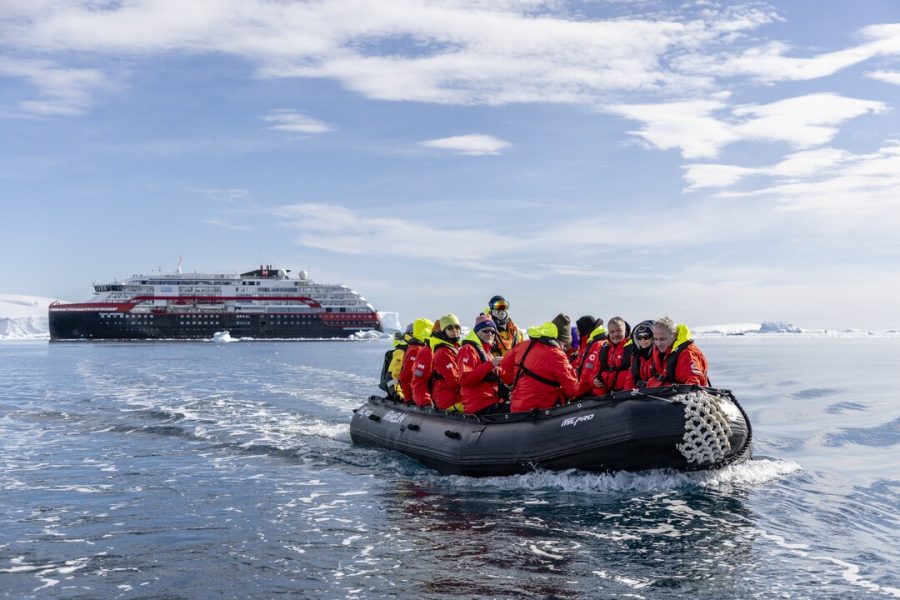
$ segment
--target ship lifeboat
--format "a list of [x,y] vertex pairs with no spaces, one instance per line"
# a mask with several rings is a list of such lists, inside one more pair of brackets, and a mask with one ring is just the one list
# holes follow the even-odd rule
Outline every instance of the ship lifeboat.
[[350,428],[353,443],[398,451],[441,473],[471,476],[501,476],[525,473],[536,469],[555,470],[577,469],[591,472],[636,471],[650,469],[674,469],[684,471],[717,469],[746,460],[751,456],[751,425],[746,413],[729,390],[676,385],[667,387],[619,392],[608,396],[585,398],[563,406],[531,412],[480,416],[449,413],[428,407],[423,408],[374,396],[354,412]]

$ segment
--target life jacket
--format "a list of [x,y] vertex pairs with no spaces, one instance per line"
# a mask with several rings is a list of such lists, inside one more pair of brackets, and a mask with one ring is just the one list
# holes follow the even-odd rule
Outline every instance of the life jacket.
[[525,350],[523,354],[522,358],[517,366],[517,370],[512,383],[509,387],[511,393],[521,377],[526,375],[544,384],[557,388],[561,387],[559,382],[546,378],[532,371],[525,366],[526,359],[531,350],[535,347],[535,343],[540,343],[549,346],[554,346],[553,340],[555,339],[558,332],[555,325],[551,324],[548,328],[546,323],[544,326],[530,328],[528,332],[531,342]]
[[389,367],[393,359],[394,350],[393,348],[385,352],[380,378],[379,387],[382,391],[388,392],[388,384],[392,379],[391,375],[389,371]]
[[[631,366],[633,359],[633,355],[634,347],[630,338],[623,341],[621,364],[612,367],[609,363],[609,355],[612,347],[611,343],[603,346],[600,351],[599,358],[600,367],[599,370],[599,375],[608,393],[633,387],[633,380],[631,377]],[[627,374],[622,382],[623,373]]]
[[390,385],[392,381],[396,385],[397,382],[392,375],[390,371],[390,365],[392,364],[396,350],[401,350],[405,351],[408,346],[408,342],[401,340],[394,340],[393,344],[393,348],[385,353],[379,384],[379,388],[386,392],[390,395],[394,395]]
[[578,378],[580,379],[584,368],[585,359],[593,350],[597,344],[602,344],[606,341],[604,337],[607,332],[605,327],[603,325],[599,325],[594,329],[583,343],[584,348],[580,355],[580,360],[576,366],[576,373]]
[[[501,325],[495,321],[497,328],[497,333],[494,344],[491,351],[494,356],[504,356],[516,346],[523,339],[522,335],[514,321],[509,317],[505,325],[501,329]],[[484,314],[493,318],[489,309],[485,309]]]
[[[664,373],[660,373],[659,370],[658,360],[655,355],[652,360],[654,377],[658,382],[664,385],[676,383],[678,360],[682,353],[694,344],[690,330],[683,324],[679,324],[677,328],[677,336],[672,348],[665,357]],[[703,385],[709,385],[708,376],[703,372],[704,379],[707,381]]]

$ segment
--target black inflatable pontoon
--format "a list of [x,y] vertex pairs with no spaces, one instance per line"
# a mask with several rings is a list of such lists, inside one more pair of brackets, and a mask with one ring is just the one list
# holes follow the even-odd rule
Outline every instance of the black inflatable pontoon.
[[478,417],[418,407],[374,396],[354,412],[349,430],[354,443],[396,450],[442,473],[472,476],[499,476],[523,473],[536,469],[558,470],[575,469],[597,472],[667,468],[682,470],[716,469],[748,459],[751,454],[751,427],[747,416],[730,391],[692,386],[667,387],[619,392],[608,396],[582,399],[570,404],[546,410]]

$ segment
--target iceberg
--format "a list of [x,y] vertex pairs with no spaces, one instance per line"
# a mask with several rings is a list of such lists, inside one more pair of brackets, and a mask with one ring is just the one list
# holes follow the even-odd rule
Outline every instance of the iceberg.
[[34,339],[49,339],[48,309],[49,304],[58,300],[54,298],[13,294],[0,294],[0,339],[15,339],[19,340]]

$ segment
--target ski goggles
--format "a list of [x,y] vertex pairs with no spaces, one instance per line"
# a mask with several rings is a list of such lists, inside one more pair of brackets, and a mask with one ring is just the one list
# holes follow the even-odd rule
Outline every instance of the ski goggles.
[[505,301],[497,301],[492,305],[491,310],[497,311],[501,311],[508,310],[509,304]]

